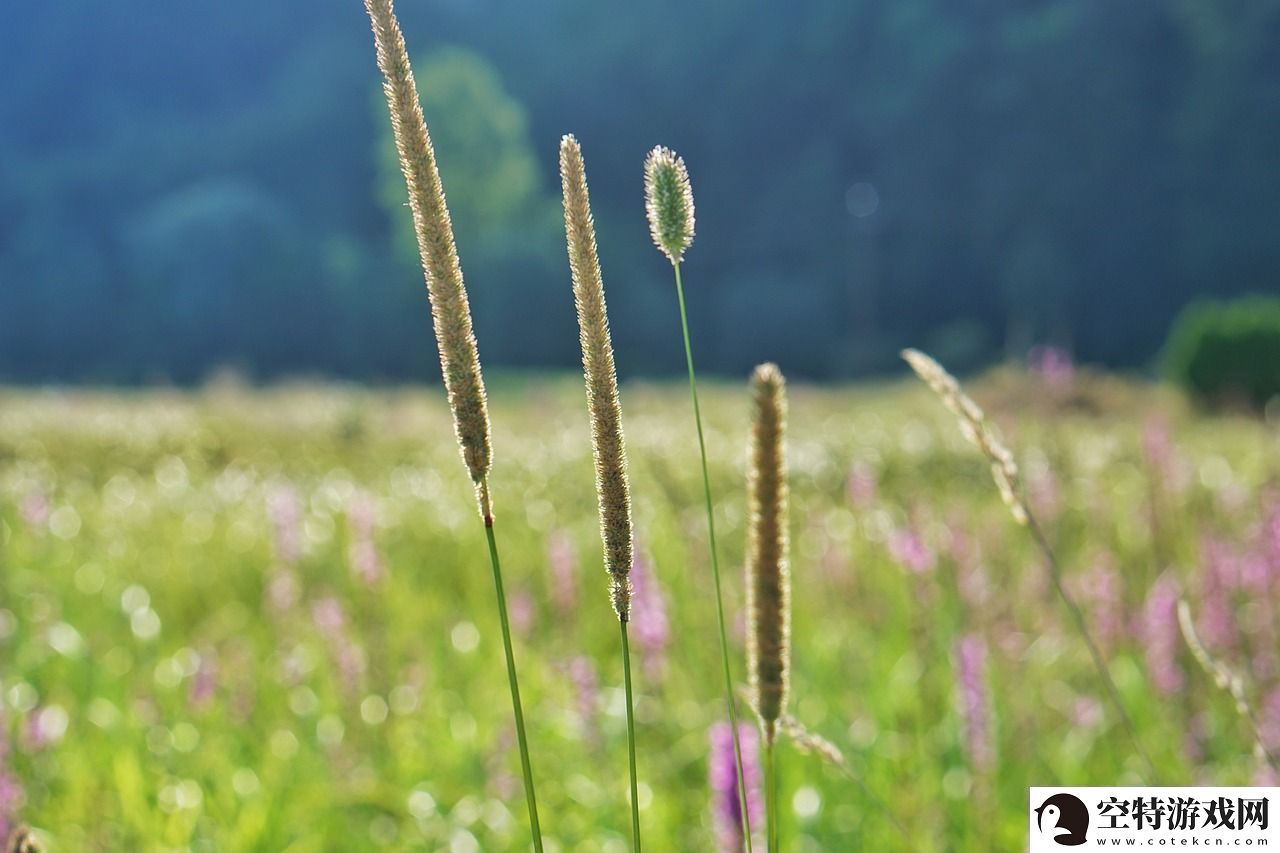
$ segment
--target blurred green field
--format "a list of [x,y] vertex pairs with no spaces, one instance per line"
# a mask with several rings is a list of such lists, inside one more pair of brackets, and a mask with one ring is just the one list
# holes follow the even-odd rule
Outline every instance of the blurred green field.
[[[0,816],[36,826],[51,851],[524,850],[528,836],[485,543],[441,391],[292,386],[259,392],[221,386],[201,392],[0,392],[0,673],[9,778],[23,790]],[[806,727],[842,748],[859,779],[906,825],[907,837],[841,772],[787,745],[780,755],[788,850],[1024,850],[1028,785],[1140,783],[1142,771],[1024,531],[1009,520],[984,464],[925,389],[903,386],[792,390],[790,428],[794,599],[792,711]],[[1189,658],[1154,587],[1162,574],[1206,613],[1205,641],[1243,674],[1267,732],[1280,735],[1274,618],[1280,584],[1280,443],[1275,426],[1250,419],[1197,417],[1160,390],[1112,383],[1086,400],[1055,398],[1024,378],[1001,376],[977,385],[1023,465],[1028,488],[1165,784],[1244,784],[1265,778],[1245,725]],[[616,630],[600,560],[585,403],[576,381],[500,377],[492,389],[495,464],[491,480],[547,849],[628,850],[625,723]],[[724,716],[698,463],[686,387],[625,385],[623,392],[639,551],[664,599],[670,633],[663,663],[656,640],[636,668],[641,817],[652,850],[713,850],[707,730]],[[742,387],[709,385],[704,409],[738,679],[743,679],[741,610],[747,398]],[[965,635],[989,649],[978,711],[990,714],[990,748],[957,682],[956,644]],[[1230,552],[1237,574],[1206,568],[1206,550]]]

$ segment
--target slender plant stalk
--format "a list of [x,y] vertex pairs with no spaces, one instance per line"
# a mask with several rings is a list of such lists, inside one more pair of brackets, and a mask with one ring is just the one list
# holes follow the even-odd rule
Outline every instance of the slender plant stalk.
[[1103,682],[1109,697],[1129,736],[1135,749],[1145,764],[1151,784],[1159,785],[1158,775],[1152,760],[1142,743],[1135,726],[1125,707],[1118,690],[1111,677],[1105,660],[1090,633],[1083,612],[1065,588],[1062,582],[1060,566],[1055,554],[1034,515],[1025,507],[1028,528],[1046,563],[1055,592],[1071,616],[1074,626],[1088,649],[1099,678]]
[[627,709],[628,743],[630,775],[630,791],[633,843],[633,850],[640,853],[641,848],[639,815],[637,770],[634,717],[634,706],[628,636],[627,623],[623,620],[620,624],[621,629],[625,692]]
[[1028,528],[1034,542],[1042,554],[1055,592],[1071,616],[1074,627],[1087,647],[1098,675],[1116,712],[1127,731],[1133,745],[1146,767],[1150,784],[1159,785],[1153,761],[1143,746],[1134,724],[1110,675],[1106,662],[1090,633],[1082,611],[1063,585],[1060,566],[1052,547],[1026,501],[1021,489],[1018,467],[1011,453],[983,411],[963,390],[957,381],[936,360],[921,352],[909,348],[901,354],[914,371],[939,397],[945,406],[957,417],[963,435],[987,457],[1000,495],[1016,522]]
[[543,850],[530,757],[528,747],[507,609],[499,558],[493,527],[492,516],[485,516],[484,524],[495,584],[509,684],[516,726],[528,810],[532,831],[534,848],[539,853]]
[[722,656],[726,704],[730,721],[735,758],[739,799],[746,843],[749,853],[752,849],[750,822],[748,811],[743,760],[738,732],[737,712],[733,689],[716,538],[712,495],[709,478],[706,452],[686,310],[679,263],[673,263],[685,352],[699,447],[715,592],[720,644]]
[[771,741],[766,745],[765,758],[766,788],[766,814],[767,850],[771,853],[777,853],[779,846],[780,833],[778,825],[779,818],[776,743]]
[[658,146],[651,151],[644,163],[646,213],[654,243],[670,262],[674,271],[688,373],[700,453],[725,687],[725,699],[730,721],[743,835],[749,853],[753,849],[743,763],[730,665],[714,520],[713,503],[709,478],[704,434],[702,424],[680,267],[685,252],[691,245],[695,231],[695,213],[690,181],[684,161],[668,148]]

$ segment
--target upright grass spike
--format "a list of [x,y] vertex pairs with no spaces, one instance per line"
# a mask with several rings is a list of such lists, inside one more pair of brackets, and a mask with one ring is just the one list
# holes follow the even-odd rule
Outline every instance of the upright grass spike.
[[692,242],[695,229],[695,217],[691,186],[684,161],[667,147],[658,146],[651,151],[645,162],[646,208],[652,240],[674,265],[678,265]]
[[611,602],[620,624],[627,713],[633,848],[641,850],[632,686],[627,626],[629,621],[632,589],[629,576],[633,555],[633,533],[627,463],[615,365],[581,147],[571,134],[561,139],[560,160],[567,246],[579,325],[585,385],[592,430],[592,440],[605,568],[610,578]]
[[749,529],[746,569],[748,665],[753,707],[760,718],[767,747],[775,742],[779,719],[785,714],[789,688],[790,576],[788,556],[786,457],[783,444],[786,418],[785,379],[775,364],[762,364],[755,369],[752,379],[754,417],[748,457]]
[[533,842],[536,851],[543,851],[530,759],[494,528],[488,478],[492,457],[487,401],[467,298],[453,235],[451,221],[403,37],[390,0],[364,0],[371,20],[378,64],[384,78],[383,89],[388,105],[401,167],[404,176],[429,297],[443,375],[461,453],[473,483],[485,531],[493,574]]
[[753,425],[748,453],[748,541],[746,565],[747,655],[752,706],[759,717],[765,743],[766,794],[766,824],[769,851],[777,851],[779,844],[778,782],[775,750],[779,721],[785,713],[788,696],[790,660],[790,574],[788,560],[788,496],[784,439],[786,424],[786,402],[785,379],[776,365],[768,363],[757,366],[751,380],[753,396]]
[[957,381],[934,359],[918,350],[908,349],[900,353],[914,371],[939,397],[945,406],[957,417],[962,434],[981,451],[991,465],[991,471],[1001,497],[1017,523],[1027,527],[1043,557],[1055,592],[1071,617],[1075,628],[1088,650],[1098,675],[1138,754],[1146,767],[1150,784],[1159,784],[1154,764],[1142,743],[1135,726],[1112,679],[1104,658],[1088,629],[1083,612],[1063,584],[1060,566],[1054,551],[1023,495],[1017,466],[1012,455],[983,411],[963,390]]
[[730,662],[715,531],[713,504],[692,352],[680,268],[684,253],[692,243],[695,223],[694,205],[690,182],[684,161],[671,150],[658,145],[647,156],[644,167],[646,211],[652,237],[657,247],[671,262],[674,274],[701,464],[723,670],[725,699],[729,717],[736,765],[743,831],[748,853],[752,850],[750,820],[747,807],[746,790]]

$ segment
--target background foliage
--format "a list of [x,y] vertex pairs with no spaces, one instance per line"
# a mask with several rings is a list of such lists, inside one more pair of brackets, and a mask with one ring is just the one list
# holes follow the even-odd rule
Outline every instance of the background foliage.
[[[666,273],[646,241],[640,201],[640,160],[653,143],[674,145],[691,163],[701,235],[689,258],[690,294],[706,367],[741,374],[765,352],[793,373],[829,378],[885,368],[901,343],[923,345],[957,368],[1041,341],[1069,345],[1084,359],[1125,366],[1149,361],[1176,311],[1195,296],[1274,290],[1280,255],[1280,54],[1280,1],[1192,0],[1131,4],[1086,0],[954,4],[936,0],[861,0],[745,9],[730,17],[714,4],[659,2],[630,7],[570,0],[546,4],[401,2],[454,213],[487,364],[572,365],[572,308],[557,212],[556,140],[572,130],[586,147],[622,370],[628,375],[678,370]],[[319,372],[374,378],[427,377],[435,371],[420,278],[400,236],[407,219],[384,155],[389,131],[377,93],[369,29],[358,0],[227,0],[214,4],[59,2],[0,7],[0,379],[193,380],[226,363],[258,376]]]

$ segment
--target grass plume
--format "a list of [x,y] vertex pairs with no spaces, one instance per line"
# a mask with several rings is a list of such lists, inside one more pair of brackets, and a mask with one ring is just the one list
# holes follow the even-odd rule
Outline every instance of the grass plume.
[[538,853],[543,850],[532,771],[494,525],[488,480],[492,457],[487,401],[467,297],[441,181],[403,37],[391,0],[364,0],[373,28],[378,65],[384,77],[383,89],[388,105],[401,167],[406,183],[441,361],[443,377],[462,456],[476,491],[492,568],[533,844]]
[[737,774],[741,816],[748,853],[752,850],[750,819],[747,804],[745,777],[732,678],[717,547],[713,503],[694,364],[680,266],[685,251],[690,247],[694,234],[694,207],[691,186],[683,159],[667,148],[658,146],[651,151],[644,164],[646,211],[652,236],[657,247],[671,261],[675,281],[685,355],[700,457],[711,560],[716,600],[716,608],[724,681],[724,695],[729,718]]
[[560,160],[567,246],[580,333],[584,375],[591,427],[604,564],[610,579],[610,599],[620,623],[627,711],[633,847],[640,851],[640,836],[633,697],[627,624],[629,620],[632,590],[629,575],[633,557],[633,529],[625,443],[613,350],[581,146],[571,134],[561,139]]
[[746,564],[747,628],[747,652],[752,704],[759,718],[765,742],[768,849],[777,851],[779,844],[778,784],[775,745],[779,720],[785,712],[789,678],[790,585],[788,553],[786,461],[784,443],[786,420],[785,379],[776,365],[768,363],[757,366],[751,380],[754,414],[749,453],[749,537]]
[[963,435],[980,450],[990,463],[992,474],[1000,495],[1017,523],[1027,525],[1030,513],[1020,495],[1019,472],[1013,456],[983,411],[963,390],[957,381],[935,360],[918,350],[908,349],[903,351],[902,356],[913,370],[939,397],[943,403],[957,418]]
[[447,205],[428,128],[425,121],[404,40],[390,0],[364,0],[374,31],[378,65],[384,77],[383,89],[391,119],[401,169],[404,176],[430,302],[444,379],[461,453],[477,491],[482,516],[491,513],[486,479],[493,462],[487,401],[470,311]]
[[656,246],[675,264],[679,264],[693,240],[695,227],[694,205],[690,182],[684,160],[667,147],[659,146],[652,149],[645,162],[646,209],[652,238]]
[[614,609],[621,621],[628,622],[631,593],[629,574],[632,563],[633,534],[626,454],[613,351],[581,147],[570,134],[561,140],[560,159],[567,244],[580,332],[583,366],[591,427],[602,540],[604,544],[604,566],[610,577],[610,593]]
[[785,713],[788,696],[790,659],[790,577],[787,528],[788,496],[784,439],[786,420],[785,378],[775,364],[758,365],[751,380],[754,415],[748,458],[749,474],[749,535],[746,564],[747,634],[747,654],[752,703],[761,721],[767,749],[773,747],[779,720]]
[[1255,746],[1258,756],[1266,762],[1274,772],[1280,773],[1280,767],[1267,745],[1257,716],[1248,702],[1241,677],[1213,657],[1201,640],[1194,625],[1189,604],[1184,600],[1179,600],[1177,613],[1179,625],[1183,637],[1195,660],[1212,680],[1217,688],[1225,692],[1232,698],[1236,711],[1249,727],[1255,740]]
[[1061,568],[1053,548],[1026,501],[1020,484],[1018,468],[1011,453],[983,411],[963,390],[956,379],[931,357],[917,350],[907,348],[901,355],[913,370],[939,397],[947,408],[957,417],[962,434],[981,451],[991,465],[992,474],[1002,499],[1017,523],[1027,527],[1044,560],[1055,592],[1071,617],[1075,628],[1088,650],[1098,676],[1147,771],[1149,784],[1159,784],[1154,764],[1144,747],[1109,671],[1105,659],[1089,631],[1083,612],[1063,584]]
[[786,449],[783,445],[787,421],[787,384],[776,364],[761,364],[751,376],[754,415],[748,459],[749,481],[748,509],[750,513],[748,544],[746,551],[746,663],[751,685],[751,700],[764,734],[765,784],[769,849],[778,850],[778,766],[774,745],[778,732],[778,721],[786,711],[788,677],[791,667],[791,570],[787,563],[787,470]]

